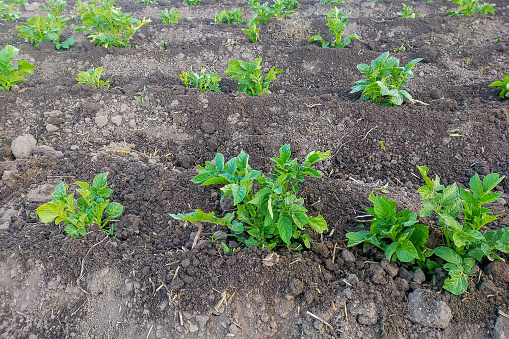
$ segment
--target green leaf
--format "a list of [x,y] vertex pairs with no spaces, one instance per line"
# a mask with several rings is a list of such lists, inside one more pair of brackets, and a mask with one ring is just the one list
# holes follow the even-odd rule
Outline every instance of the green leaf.
[[218,172],[222,172],[224,167],[224,155],[220,153],[217,153],[214,159],[215,161],[215,167],[216,167]]
[[369,234],[369,231],[361,231],[357,232],[348,232],[346,235],[346,236],[349,240],[347,246],[348,247],[352,247],[357,245],[365,241],[366,239],[367,234]]
[[311,238],[308,234],[303,234],[301,237],[301,241],[303,242],[305,247],[308,248],[312,247],[310,246]]
[[291,154],[290,145],[286,144],[282,146],[279,151],[280,151],[280,158],[282,161],[286,163],[290,158]]
[[316,218],[310,217],[308,217],[308,222],[310,227],[314,229],[317,233],[321,234],[326,231],[328,231],[327,223],[326,222],[324,218],[320,215],[319,214]]
[[109,173],[110,172],[105,172],[107,173],[101,173],[99,174],[94,177],[92,186],[95,188],[105,188],[107,184],[107,177]]
[[51,223],[55,218],[60,217],[59,222],[62,220],[67,220],[68,212],[65,205],[58,203],[50,202],[42,205],[37,208],[36,212],[43,223]]
[[463,272],[457,271],[449,271],[450,277],[446,279],[444,283],[443,288],[452,293],[456,295],[460,295],[462,294],[467,290],[468,284],[466,277],[463,274]]
[[277,224],[278,230],[282,240],[288,245],[290,245],[290,242],[292,235],[293,228],[292,221],[290,214],[285,211],[280,214],[279,219]]
[[232,184],[231,187],[232,195],[234,199],[234,205],[241,203],[246,195],[246,186],[240,186],[236,184]]
[[460,255],[459,255],[453,250],[447,247],[441,246],[440,246],[433,249],[433,253],[447,262],[450,263],[457,265],[461,265],[462,263],[462,259]]
[[484,191],[483,190],[483,185],[480,179],[478,174],[475,175],[475,176],[471,178],[469,184],[474,197],[478,198],[483,195]]
[[484,192],[487,193],[496,187],[505,177],[505,176],[500,177],[500,175],[496,173],[493,173],[489,174],[484,178],[482,183]]
[[308,218],[305,213],[299,212],[297,212],[292,214],[292,219],[295,224],[298,228],[303,229],[308,223]]
[[118,217],[119,216],[123,213],[123,205],[119,204],[121,203],[114,202],[112,202],[108,204],[105,209],[105,213],[114,218]]
[[387,260],[391,261],[394,253],[395,253],[398,246],[399,246],[398,242],[393,242],[386,248],[385,253],[385,255],[387,259]]
[[403,262],[411,262],[415,259],[419,259],[419,254],[418,252],[410,240],[407,239],[403,240],[399,239],[401,240],[398,240],[398,244],[396,247],[396,253],[399,260]]

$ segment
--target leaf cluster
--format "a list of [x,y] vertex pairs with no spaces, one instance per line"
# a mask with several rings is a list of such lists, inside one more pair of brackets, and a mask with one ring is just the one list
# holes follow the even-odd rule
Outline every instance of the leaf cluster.
[[407,209],[399,212],[397,210],[397,202],[384,197],[375,196],[372,191],[369,197],[369,201],[373,203],[373,207],[367,208],[368,213],[372,216],[370,231],[349,232],[345,235],[349,239],[347,247],[352,247],[364,242],[364,251],[367,251],[375,246],[383,250],[388,260],[413,263],[417,260],[424,260],[426,250],[425,246],[429,233],[429,228],[418,223],[416,213],[411,212]]
[[249,9],[255,9],[256,11],[252,18],[253,22],[259,25],[267,25],[269,18],[284,18],[289,15],[295,13],[295,11],[291,11],[289,7],[293,8],[296,6],[295,1],[281,0],[276,0],[270,7],[268,1],[262,4],[258,0],[251,2],[252,6]]
[[319,2],[318,5],[334,4],[335,5],[344,4],[344,0],[323,0]]
[[47,3],[49,7],[43,6],[45,5],[40,5],[39,8],[43,9],[48,15],[52,15],[56,17],[61,16],[63,13],[64,8],[67,6],[67,2],[64,0],[47,0]]
[[[323,177],[318,172],[309,167],[317,162],[324,160],[330,155],[330,151],[326,152],[312,152],[307,155],[303,165],[299,165],[297,159],[291,159],[290,145],[285,145],[280,148],[280,157],[270,159],[275,163],[274,168],[276,173],[266,177],[260,171],[252,170],[248,163],[249,155],[242,151],[237,157],[233,158],[225,163],[224,156],[220,153],[215,156],[214,163],[207,161],[205,167],[197,166],[199,173],[192,181],[204,185],[221,184],[221,197],[231,196],[236,210],[227,214],[222,218],[215,216],[213,212],[207,214],[199,209],[189,214],[171,214],[172,218],[194,222],[207,222],[227,226],[234,234],[230,234],[248,247],[253,246],[260,248],[266,247],[270,249],[283,244],[294,250],[302,249],[302,244],[309,249],[311,239],[308,233],[303,233],[307,225],[320,234],[327,230],[327,224],[322,216],[312,217],[307,215],[307,210],[303,205],[305,200],[297,197],[298,189],[298,183],[305,180],[304,176]],[[255,183],[259,188],[255,193]]]
[[242,10],[241,10],[237,8],[234,8],[230,10],[229,11],[225,10],[222,11],[217,14],[214,15],[214,24],[224,23],[225,24],[232,24],[241,25],[245,23],[247,21],[243,18],[242,14]]
[[69,38],[60,44],[60,36],[61,30],[65,28],[65,25],[70,18],[61,16],[56,16],[49,13],[53,11],[43,6],[48,12],[47,17],[36,16],[27,20],[25,26],[20,26],[16,29],[19,31],[18,36],[25,39],[26,42],[34,43],[35,49],[41,41],[49,41],[54,43],[57,49],[68,49],[77,41],[73,38]]
[[397,14],[403,18],[416,18],[420,16],[420,15],[413,12],[411,8],[403,3],[403,10],[397,13]]
[[78,77],[75,79],[77,80],[79,84],[89,84],[93,85],[96,89],[97,91],[101,85],[105,86],[109,89],[110,83],[109,85],[109,81],[104,81],[100,80],[103,67],[99,67],[97,68],[93,68],[89,69],[85,72],[83,71],[78,73]]
[[189,5],[194,6],[198,5],[202,0],[183,0],[189,4]]
[[[469,190],[463,188],[454,183],[446,187],[440,184],[440,179],[437,174],[433,180],[428,177],[428,168],[424,166],[418,166],[419,171],[425,181],[426,185],[419,188],[418,192],[422,198],[423,207],[420,212],[420,216],[427,217],[434,213],[438,214],[438,225],[442,227],[448,250],[437,247],[432,252],[446,261],[449,265],[444,265],[444,269],[449,272],[449,277],[445,283],[444,288],[455,294],[462,294],[467,288],[466,276],[477,260],[481,261],[485,256],[490,260],[502,260],[493,250],[498,250],[505,253],[509,253],[509,228],[505,228],[496,232],[490,231],[484,233],[480,232],[481,227],[496,220],[497,216],[491,215],[492,211],[482,206],[500,199],[501,193],[491,192],[505,177],[495,173],[489,174],[482,181],[478,174],[471,178],[469,184]],[[461,260],[443,253],[450,253],[451,249]]]
[[[93,223],[96,223],[100,229],[104,228],[112,218],[120,216],[123,211],[123,206],[119,203],[111,202],[108,198],[114,190],[106,188],[108,172],[96,175],[91,186],[86,182],[79,182],[75,183],[81,188],[75,190],[82,196],[75,201],[74,200],[75,193],[67,194],[68,185],[63,182],[56,186],[51,201],[42,205],[35,210],[43,223],[50,223],[54,221],[57,226],[63,221],[66,225],[65,230],[69,236],[78,238],[85,235],[89,226]],[[107,219],[103,224],[102,220],[104,212],[108,215]],[[109,231],[113,236],[113,225]]]
[[147,5],[152,4],[157,4],[155,5],[159,4],[154,0],[132,0],[135,2],[141,4]]
[[414,102],[411,95],[405,90],[399,88],[408,86],[406,80],[414,77],[412,70],[422,58],[418,58],[411,61],[404,67],[399,67],[399,59],[393,57],[389,57],[389,52],[385,52],[372,61],[370,65],[364,64],[358,64],[357,67],[361,73],[367,78],[356,81],[350,93],[354,93],[362,91],[361,98],[372,102],[381,103],[386,106],[401,105],[405,98],[410,101]]
[[254,43],[258,40],[259,36],[260,27],[252,20],[251,20],[247,22],[247,29],[242,29],[242,32],[248,35],[248,40],[253,43]]
[[179,76],[182,81],[187,88],[192,87],[200,89],[200,92],[212,91],[217,92],[221,92],[221,91],[218,85],[221,80],[221,77],[217,77],[214,72],[210,72],[210,73],[206,75],[206,68],[202,68],[199,74],[194,72],[188,71],[183,71]]
[[348,22],[348,18],[351,12],[343,16],[343,10],[335,7],[330,11],[332,12],[326,14],[327,22],[326,26],[330,28],[329,32],[335,39],[330,42],[326,42],[320,35],[316,35],[310,38],[307,42],[312,42],[317,41],[321,42],[323,48],[327,48],[329,45],[334,48],[343,48],[349,44],[352,39],[359,39],[359,36],[355,33],[349,36],[342,41],[341,41],[343,32]]
[[454,11],[447,11],[446,13],[452,16],[459,15],[463,17],[475,14],[480,14],[487,15],[496,13],[494,8],[495,4],[491,4],[484,2],[483,4],[479,4],[479,0],[450,0],[454,3],[459,5],[460,7]]
[[262,69],[261,64],[262,58],[258,57],[252,62],[246,62],[242,60],[236,61],[232,61],[228,63],[229,68],[224,73],[228,75],[232,75],[232,80],[238,79],[238,88],[237,93],[244,93],[251,96],[254,96],[271,93],[269,89],[270,83],[275,80],[277,75],[284,71],[277,69],[274,65],[267,74],[264,80],[262,73]]
[[94,43],[105,47],[113,46],[122,48],[129,46],[129,42],[136,32],[144,25],[152,21],[148,19],[139,20],[121,12],[121,8],[116,8],[113,1],[103,1],[95,3],[88,3],[77,1],[78,15],[81,19],[83,26],[74,26],[74,31],[84,31],[89,34],[88,38],[92,38]]
[[0,89],[10,90],[12,86],[18,83],[22,82],[27,80],[21,75],[27,75],[32,74],[36,67],[26,61],[22,60],[18,62],[17,66],[11,64],[11,60],[19,53],[19,49],[18,49],[11,45],[6,45],[0,52]]
[[496,87],[502,91],[499,94],[500,98],[504,99],[505,98],[509,98],[509,73],[507,73],[503,79],[502,81],[496,81],[487,86],[490,87]]
[[167,25],[172,24],[177,24],[179,20],[181,17],[180,16],[181,12],[177,11],[175,8],[171,8],[168,12],[168,9],[164,9],[160,15],[159,15],[163,23],[163,24]]
[[17,4],[13,4],[5,3],[2,1],[0,1],[0,20],[17,21],[20,17],[21,13],[17,12],[13,12],[14,7],[19,7],[19,5]]

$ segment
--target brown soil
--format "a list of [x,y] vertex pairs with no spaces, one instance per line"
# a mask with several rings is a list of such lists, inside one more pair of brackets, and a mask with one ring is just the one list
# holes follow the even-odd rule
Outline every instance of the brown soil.
[[[455,182],[465,186],[472,175],[494,172],[509,175],[509,107],[488,84],[501,79],[509,71],[508,48],[509,7],[506,1],[496,0],[496,16],[451,17],[443,14],[457,6],[446,0],[409,2],[419,19],[402,19],[395,13],[401,10],[401,1],[346,0],[345,12],[352,12],[346,34],[356,33],[362,38],[344,49],[323,49],[306,41],[316,33],[328,38],[325,16],[331,6],[320,6],[314,1],[301,1],[296,13],[285,19],[273,19],[260,30],[260,43],[250,44],[238,25],[209,25],[215,13],[238,6],[248,18],[253,12],[245,2],[205,0],[195,8],[181,2],[160,0],[158,5],[143,5],[124,0],[116,2],[126,12],[137,18],[151,18],[126,49],[96,47],[81,34],[68,28],[79,23],[77,19],[70,20],[64,38],[72,35],[79,42],[68,51],[56,51],[51,44],[41,43],[38,50],[16,36],[17,23],[0,22],[0,48],[9,43],[22,50],[18,58],[36,64],[36,72],[10,92],[0,92],[0,174],[13,173],[0,181],[0,211],[15,210],[5,230],[0,230],[0,338],[363,338],[490,338],[498,313],[509,308],[506,265],[482,262],[465,295],[455,296],[440,289],[444,277],[427,275],[424,284],[414,283],[410,265],[387,263],[381,251],[352,248],[354,262],[345,251],[346,232],[360,229],[355,216],[365,214],[370,190],[388,183],[389,196],[417,213],[420,207],[418,165],[426,165],[447,184]],[[217,187],[201,187],[189,181],[197,173],[193,167],[213,158],[217,151],[233,158],[242,149],[249,153],[252,167],[271,173],[271,160],[286,142],[299,157],[313,150],[331,150],[332,157],[316,167],[326,176],[303,183],[301,192],[312,215],[322,214],[329,224],[329,234],[313,235],[312,250],[293,253],[278,249],[279,262],[271,267],[263,264],[268,252],[238,250],[232,255],[223,255],[220,244],[208,241],[222,227],[205,225],[198,247],[190,250],[198,227],[173,220],[168,213],[189,212],[197,208],[221,213]],[[96,173],[109,171],[108,183],[114,191],[112,199],[124,205],[124,215],[115,223],[116,239],[96,229],[80,239],[67,238],[62,226],[43,224],[32,215],[41,202],[30,201],[28,193],[48,183],[91,181]],[[362,77],[355,65],[368,62],[388,50],[404,64],[414,58],[422,58],[408,87],[414,98],[431,104],[384,107],[361,100],[359,94],[349,94],[351,84]],[[252,98],[236,94],[236,83],[223,74],[231,60],[252,60],[261,55],[266,72],[273,65],[284,71],[271,86],[272,94]],[[451,308],[453,319],[444,330],[413,323],[408,316],[407,295],[417,288],[430,289]],[[223,78],[220,85],[222,93],[201,93],[184,88],[176,73],[205,67]],[[9,150],[13,139],[29,132],[39,143],[63,152],[63,157],[46,153],[15,160]],[[110,90],[95,90],[75,82],[77,71],[103,66],[103,79],[111,82]],[[490,207],[501,218],[488,226],[494,230],[509,226],[508,195]],[[163,7],[180,9],[182,18],[177,26],[164,26],[158,16]],[[132,149],[122,153],[113,143],[128,142]],[[110,119],[108,125],[99,128],[95,120],[102,115]],[[22,21],[43,12],[22,10]],[[440,234],[432,227],[432,242],[442,242]],[[497,190],[509,192],[509,180],[504,180]],[[133,101],[138,92],[144,92],[144,104]],[[170,39],[169,48],[161,51],[159,44]],[[458,130],[462,137],[450,136],[449,130]],[[403,52],[391,51],[405,43]],[[47,132],[48,123],[59,130]]]

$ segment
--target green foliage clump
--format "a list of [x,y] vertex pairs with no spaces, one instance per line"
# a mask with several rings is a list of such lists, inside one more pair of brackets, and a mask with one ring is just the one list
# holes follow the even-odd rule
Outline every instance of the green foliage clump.
[[194,6],[198,5],[202,0],[183,0],[189,4],[189,5]]
[[99,67],[97,68],[93,68],[89,69],[85,72],[83,71],[78,73],[78,77],[75,79],[77,80],[79,84],[89,84],[93,85],[96,89],[97,91],[101,85],[105,86],[109,89],[110,83],[109,85],[109,81],[104,81],[100,80],[103,67]]
[[[67,194],[68,185],[63,182],[56,186],[51,201],[42,205],[35,210],[43,223],[50,223],[54,221],[57,226],[63,221],[66,226],[64,229],[69,236],[78,238],[85,235],[90,225],[95,222],[101,230],[108,224],[111,219],[120,216],[123,211],[123,207],[120,203],[112,202],[107,198],[113,193],[113,190],[106,188],[108,172],[96,175],[91,186],[86,182],[79,182],[75,183],[81,188],[75,190],[82,196],[75,201],[74,198],[75,193]],[[104,212],[108,215],[107,219],[103,224],[102,220]],[[110,226],[109,232],[113,237],[113,226]]]
[[248,35],[248,40],[253,43],[254,43],[259,40],[259,35],[260,27],[252,20],[251,20],[247,22],[247,29],[242,29],[242,32]]
[[[480,262],[485,257],[489,260],[503,260],[494,251],[509,253],[509,227],[495,231],[479,232],[483,226],[498,219],[494,214],[482,205],[499,200],[501,193],[491,192],[505,177],[495,173],[485,176],[482,181],[477,173],[469,182],[469,189],[460,188],[455,182],[447,187],[440,184],[440,179],[437,174],[433,180],[428,177],[428,168],[424,166],[417,166],[426,184],[418,189],[423,206],[418,216],[427,217],[435,213],[438,217],[438,225],[443,229],[446,246],[441,246],[431,249],[425,247],[429,234],[429,227],[417,224],[417,216],[408,210],[397,212],[396,205],[397,203],[384,197],[376,197],[370,194],[370,201],[374,203],[374,208],[368,208],[368,212],[373,216],[370,231],[351,232],[347,234],[349,247],[364,243],[364,251],[376,246],[385,251],[388,260],[416,263],[424,270],[429,271],[441,266],[449,275],[442,287],[452,293],[458,295],[466,292],[468,275],[473,273],[472,269],[476,262]],[[429,259],[434,255],[436,260]]]
[[81,19],[83,26],[74,26],[74,31],[83,31],[87,32],[94,43],[98,45],[106,47],[113,46],[123,48],[129,46],[129,42],[136,32],[144,25],[152,21],[148,19],[139,20],[121,12],[121,8],[116,8],[114,1],[97,1],[88,3],[77,0],[77,7],[78,15]]
[[234,8],[229,11],[225,10],[224,10],[219,13],[214,15],[214,24],[224,23],[225,24],[234,24],[241,25],[245,23],[247,21],[243,18],[242,14],[242,10],[241,10],[237,8]]
[[224,73],[228,75],[232,75],[232,80],[238,79],[238,88],[237,93],[244,93],[251,96],[254,96],[271,93],[269,89],[270,83],[275,80],[277,75],[284,71],[277,69],[274,65],[270,70],[263,80],[261,62],[263,58],[259,57],[252,62],[246,62],[242,60],[229,62],[229,67]]
[[167,25],[172,24],[177,24],[179,20],[181,17],[180,16],[181,12],[177,11],[175,8],[171,8],[168,12],[168,9],[164,9],[160,15],[159,15],[163,23],[163,24]]
[[5,3],[2,1],[0,1],[0,19],[2,20],[13,21],[17,21],[20,17],[21,13],[17,12],[13,12],[14,8],[20,6],[16,4],[11,4]]
[[[305,200],[297,197],[298,189],[298,183],[305,180],[305,176],[319,177],[323,176],[309,166],[317,162],[325,160],[331,152],[312,152],[307,155],[303,165],[299,165],[297,159],[291,159],[290,145],[285,145],[280,148],[280,157],[270,159],[275,163],[274,168],[276,173],[266,177],[260,171],[252,170],[248,163],[249,155],[243,151],[236,157],[225,163],[223,154],[218,153],[213,162],[206,162],[205,167],[197,166],[199,174],[191,180],[202,185],[222,184],[220,197],[231,196],[236,210],[227,214],[222,218],[215,216],[214,212],[205,213],[199,209],[189,214],[171,214],[172,218],[194,222],[207,222],[224,226],[235,234],[228,234],[235,237],[247,247],[254,246],[260,248],[267,247],[271,249],[279,245],[285,245],[292,250],[300,250],[304,246],[310,248],[311,236],[303,232],[308,226],[320,234],[327,231],[327,224],[322,216],[312,217],[307,215],[307,210],[303,205]],[[260,188],[255,192],[255,186]]]
[[499,95],[502,99],[507,98],[509,98],[509,73],[507,73],[503,79],[502,81],[496,81],[487,86],[490,87],[496,87],[501,90],[500,94]]
[[321,1],[317,4],[320,5],[333,4],[335,5],[344,4],[344,0],[325,0]]
[[36,67],[26,61],[22,60],[18,62],[17,66],[11,64],[11,60],[19,53],[19,49],[15,48],[16,47],[10,45],[6,45],[0,52],[0,89],[3,89],[9,91],[13,85],[27,80],[20,75],[27,75],[32,74]]
[[489,4],[485,2],[481,5],[478,0],[450,0],[454,3],[460,6],[457,10],[453,11],[448,11],[447,14],[452,16],[459,15],[463,17],[475,14],[481,14],[485,15],[494,14],[495,10],[494,8],[495,4]]
[[418,58],[411,61],[404,67],[399,67],[399,59],[393,57],[389,57],[389,52],[385,52],[371,62],[369,66],[366,64],[358,64],[357,67],[362,74],[365,74],[366,78],[356,81],[350,93],[354,93],[362,91],[361,98],[372,102],[381,103],[386,106],[400,106],[406,97],[410,102],[414,102],[411,95],[405,90],[399,88],[408,86],[406,80],[414,77],[412,70],[415,66],[423,58]]
[[369,197],[369,201],[373,203],[374,207],[366,209],[373,218],[371,224],[370,231],[351,232],[346,234],[348,240],[348,247],[355,246],[364,242],[364,252],[376,246],[384,251],[388,260],[414,263],[416,259],[423,261],[426,242],[429,235],[429,228],[418,223],[416,213],[411,212],[407,209],[403,211],[397,212],[397,202],[384,197],[376,196],[372,192]]
[[201,92],[212,91],[217,92],[221,92],[221,91],[218,85],[221,80],[221,77],[217,77],[214,72],[210,72],[209,74],[205,75],[206,71],[206,68],[202,68],[199,74],[194,72],[187,71],[183,71],[179,76],[182,81],[187,88],[192,87],[199,88]]
[[405,5],[406,4],[402,4],[403,6],[403,10],[397,13],[397,14],[403,18],[416,18],[420,16],[419,14],[414,13],[410,7]]
[[47,14],[47,17],[36,16],[27,20],[25,26],[20,26],[16,29],[19,31],[18,36],[25,39],[26,42],[34,43],[35,49],[41,41],[49,41],[54,43],[57,49],[68,49],[77,41],[71,37],[60,43],[60,36],[61,32],[65,27],[65,25],[71,18],[62,16],[64,8],[68,4],[63,0],[47,0],[48,7],[42,5],[38,7],[42,8]]
[[147,5],[152,4],[157,4],[155,5],[159,4],[154,0],[132,0],[135,2],[141,4]]
[[326,27],[330,27],[329,32],[335,39],[331,42],[326,42],[320,35],[316,35],[312,37],[308,40],[309,42],[318,41],[322,43],[322,48],[327,48],[329,45],[334,48],[343,48],[349,44],[352,39],[359,39],[359,36],[357,34],[353,34],[344,39],[344,41],[341,41],[342,35],[348,21],[348,16],[352,13],[349,13],[343,16],[343,10],[335,7],[326,15],[328,23],[327,21]]

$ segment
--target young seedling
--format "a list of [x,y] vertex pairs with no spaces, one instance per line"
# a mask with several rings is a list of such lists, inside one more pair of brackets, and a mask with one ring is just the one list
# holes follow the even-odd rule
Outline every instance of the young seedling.
[[17,21],[20,17],[21,13],[17,12],[13,12],[14,8],[20,6],[16,4],[7,4],[2,1],[0,1],[0,20]]
[[121,8],[114,8],[114,1],[106,1],[95,3],[85,3],[77,0],[77,5],[78,15],[81,19],[83,26],[74,26],[74,31],[83,31],[87,32],[94,43],[106,47],[113,46],[123,48],[129,46],[129,42],[134,35],[143,25],[147,24],[152,21],[148,19],[139,20],[121,12]]
[[[86,182],[79,182],[75,183],[81,188],[75,190],[82,196],[75,201],[74,197],[76,193],[67,194],[68,185],[63,182],[56,186],[51,201],[42,205],[35,210],[43,223],[50,223],[54,221],[57,226],[63,221],[66,226],[64,230],[69,236],[78,238],[85,235],[89,227],[92,223],[96,223],[100,229],[106,227],[110,220],[121,215],[123,211],[123,207],[120,203],[112,202],[107,199],[113,192],[113,190],[106,188],[108,172],[96,175],[91,186]],[[105,222],[101,221],[105,212],[108,216]],[[109,230],[110,235],[113,236],[113,224]]]
[[324,0],[320,2],[319,1],[318,5],[322,5],[331,4],[337,5],[344,4],[344,0]]
[[363,243],[365,252],[376,246],[384,251],[388,260],[414,263],[417,260],[425,260],[426,243],[429,235],[429,227],[419,224],[417,220],[417,214],[407,210],[397,212],[397,202],[384,197],[376,196],[372,191],[369,196],[369,200],[375,206],[366,209],[372,218],[370,231],[349,232],[346,235],[349,240],[347,246],[350,247]]
[[487,86],[490,87],[496,87],[501,90],[500,94],[499,95],[502,99],[507,98],[509,98],[509,73],[507,73],[503,79],[502,81],[496,81]]
[[105,86],[109,89],[110,83],[109,85],[109,81],[106,82],[101,80],[100,79],[103,68],[104,67],[99,67],[97,68],[93,68],[89,69],[85,72],[82,72],[84,71],[78,73],[78,77],[75,79],[77,80],[79,84],[89,84],[93,85],[96,89],[97,91],[101,85]]
[[228,75],[232,75],[232,80],[238,79],[238,88],[237,93],[244,93],[251,96],[254,96],[271,93],[269,89],[270,83],[275,80],[277,75],[284,71],[278,69],[274,66],[270,69],[269,73],[265,76],[265,80],[263,80],[262,69],[261,64],[262,58],[258,57],[252,62],[245,62],[242,60],[229,62],[229,67],[224,73]]
[[411,61],[404,67],[399,67],[399,59],[393,57],[389,57],[389,52],[385,52],[371,62],[371,65],[363,64],[358,64],[357,67],[362,74],[365,74],[366,78],[356,81],[350,93],[354,93],[362,91],[361,98],[372,102],[381,103],[385,106],[398,106],[402,104],[405,98],[412,102],[421,102],[413,99],[411,95],[405,90],[399,88],[408,86],[406,80],[414,77],[412,70],[415,66],[423,58],[418,58]]
[[402,42],[400,47],[395,48],[391,48],[393,49],[393,52],[404,52],[406,50],[405,43]]
[[170,39],[164,41],[161,41],[159,44],[159,48],[162,50],[167,50],[170,46]]
[[200,92],[212,91],[217,92],[221,92],[221,91],[218,85],[221,80],[221,77],[217,77],[213,71],[206,75],[205,76],[206,68],[202,68],[200,74],[193,72],[187,71],[189,72],[183,71],[179,76],[182,81],[187,88],[192,87],[200,89]]
[[454,3],[460,6],[456,11],[448,11],[447,14],[452,16],[459,15],[463,17],[475,14],[480,14],[487,15],[496,13],[494,8],[495,4],[489,4],[485,2],[482,5],[478,4],[479,0],[450,0]]
[[410,7],[405,5],[406,4],[402,4],[403,6],[403,11],[398,12],[397,14],[403,18],[416,18],[420,16],[419,14],[414,13]]
[[13,85],[27,80],[21,75],[28,75],[33,73],[36,67],[26,61],[22,60],[18,62],[17,67],[15,65],[11,64],[11,60],[19,53],[19,49],[16,48],[10,45],[6,45],[0,52],[0,89],[3,89],[9,91]]
[[134,102],[138,103],[139,104],[145,104],[146,101],[145,100],[147,90],[147,86],[144,86],[144,90],[136,93],[138,95],[134,96]]
[[260,29],[253,20],[251,20],[247,22],[248,29],[242,29],[242,32],[248,35],[248,40],[253,43],[255,43],[259,38],[259,33]]
[[[60,36],[61,30],[65,28],[65,23],[71,18],[60,16],[55,16],[49,13],[47,17],[38,16],[31,18],[26,21],[26,26],[20,26],[16,29],[19,31],[18,36],[25,39],[26,42],[34,43],[35,49],[41,41],[50,41],[54,43],[57,49],[68,49],[77,41],[73,38],[69,38],[60,44]],[[43,6],[47,11],[51,12],[53,11]]]
[[326,42],[320,35],[316,35],[312,37],[307,41],[311,42],[318,41],[322,43],[322,48],[327,48],[329,45],[334,48],[343,48],[349,44],[352,39],[359,39],[359,36],[357,34],[353,34],[344,39],[344,41],[341,41],[342,35],[348,21],[348,16],[352,13],[349,13],[343,16],[343,10],[335,7],[326,15],[328,23],[325,25],[330,28],[329,32],[335,39],[331,42]]
[[160,15],[159,15],[163,23],[163,24],[167,25],[172,24],[177,24],[179,20],[181,17],[180,16],[181,12],[177,11],[175,8],[171,8],[168,12],[168,9],[164,9]]
[[234,234],[229,234],[248,247],[253,246],[272,249],[280,245],[285,245],[292,250],[298,250],[310,247],[311,237],[306,233],[301,233],[309,226],[319,234],[327,231],[327,224],[322,216],[312,217],[307,215],[307,209],[303,206],[304,200],[297,197],[299,182],[303,182],[305,176],[322,177],[318,172],[309,167],[317,162],[325,160],[331,152],[312,152],[307,155],[303,164],[299,165],[297,159],[291,159],[290,145],[285,145],[280,148],[280,157],[270,159],[275,163],[274,168],[276,173],[266,177],[260,171],[252,170],[248,163],[249,155],[243,151],[236,157],[225,163],[223,154],[218,153],[213,162],[206,162],[205,167],[197,166],[199,174],[191,180],[202,185],[222,184],[220,197],[231,196],[236,210],[228,213],[223,217],[216,217],[214,212],[205,213],[199,209],[189,214],[170,214],[174,219],[195,222],[207,222],[225,226]]
[[64,8],[67,6],[67,2],[64,0],[47,0],[47,1],[49,8],[43,5],[40,5],[39,8],[43,9],[48,15],[52,15],[55,17],[61,16],[63,13]]
[[241,10],[237,8],[234,8],[229,11],[225,10],[224,10],[214,16],[214,24],[224,23],[225,24],[234,24],[241,25],[245,23],[246,21],[242,16],[242,10]]
[[198,5],[202,0],[183,0],[189,4],[189,5],[194,6]]
[[492,231],[481,233],[480,229],[485,225],[496,220],[497,216],[491,215],[491,210],[482,206],[500,199],[501,193],[491,192],[505,177],[495,173],[486,175],[482,181],[477,174],[469,180],[469,190],[461,188],[455,183],[446,187],[440,184],[440,179],[437,174],[433,180],[428,177],[428,168],[424,166],[416,166],[427,185],[420,187],[418,191],[422,198],[423,207],[420,212],[420,217],[427,217],[434,213],[438,214],[438,225],[442,227],[447,246],[440,246],[433,249],[433,253],[447,262],[443,267],[449,274],[449,278],[445,281],[444,288],[454,294],[459,295],[467,290],[467,277],[476,261],[480,262],[485,257],[492,261],[496,259],[503,260],[494,251],[495,249],[505,253],[509,253],[509,228],[505,228],[496,232]]

